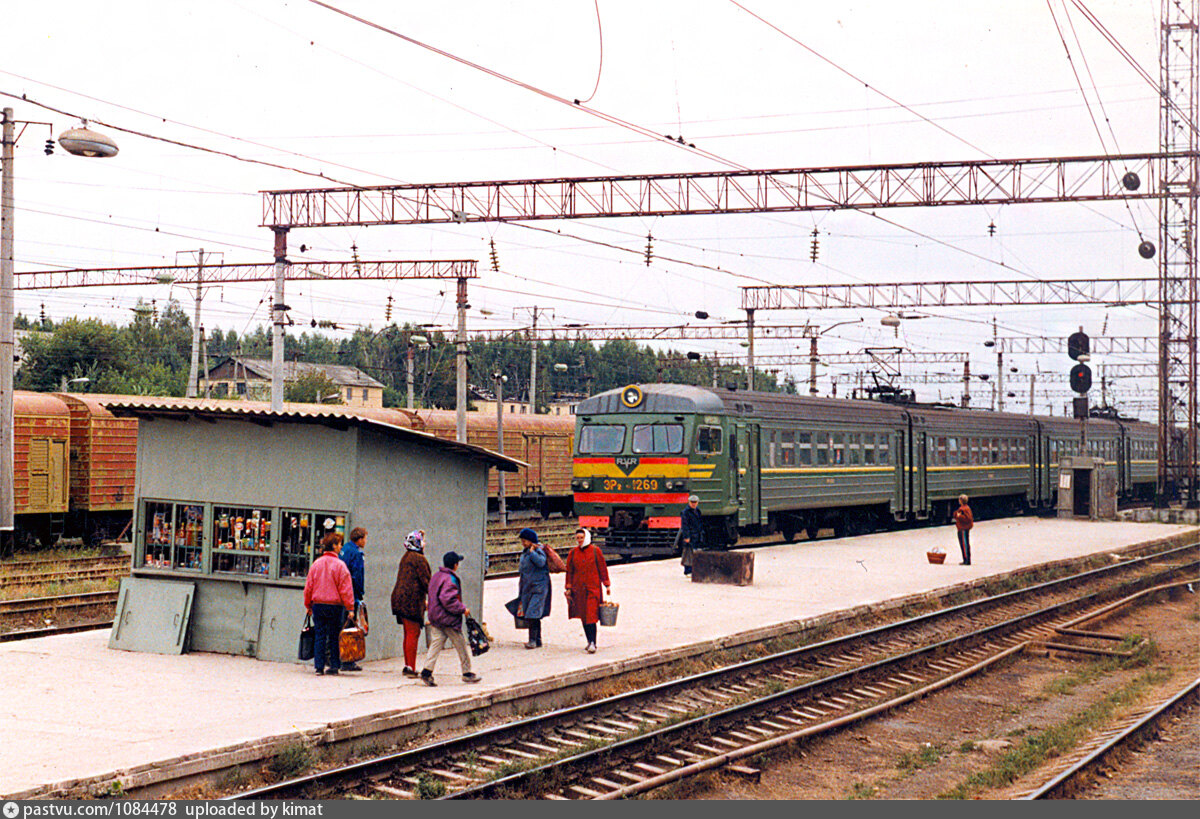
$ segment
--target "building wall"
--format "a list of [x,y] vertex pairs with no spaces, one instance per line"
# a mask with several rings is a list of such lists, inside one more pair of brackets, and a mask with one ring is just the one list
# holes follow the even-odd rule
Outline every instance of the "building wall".
[[[371,629],[367,638],[368,659],[397,656],[401,645],[402,628],[390,612],[390,595],[403,551],[403,537],[409,532],[420,528],[426,532],[426,555],[433,573],[442,565],[442,556],[451,549],[465,556],[458,575],[462,581],[464,602],[473,613],[482,612],[482,603],[488,469],[485,464],[421,446],[401,443],[370,429],[362,429],[358,444],[356,495],[352,506],[354,526],[364,526],[369,532],[365,552],[365,595],[371,615]],[[456,658],[443,661],[456,664]]]

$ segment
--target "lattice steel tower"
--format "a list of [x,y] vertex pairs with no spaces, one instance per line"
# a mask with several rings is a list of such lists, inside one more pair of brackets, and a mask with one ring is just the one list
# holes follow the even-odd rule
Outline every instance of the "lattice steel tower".
[[[1189,506],[1195,507],[1197,499],[1197,201],[1200,164],[1197,127],[1198,99],[1198,30],[1197,0],[1162,0],[1160,59],[1160,144],[1163,151],[1177,154],[1162,164],[1161,188],[1167,195],[1160,199],[1159,252],[1160,311],[1159,332],[1159,468],[1157,505],[1163,506],[1174,493],[1182,491]],[[1184,438],[1176,441],[1174,429],[1181,431]]]

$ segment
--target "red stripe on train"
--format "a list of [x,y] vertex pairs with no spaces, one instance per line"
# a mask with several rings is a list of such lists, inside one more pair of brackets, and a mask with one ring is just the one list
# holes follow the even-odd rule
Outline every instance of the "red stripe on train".
[[576,493],[574,497],[577,503],[659,504],[683,504],[687,502],[688,494],[684,492],[667,494],[659,493],[630,494],[604,493]]
[[[660,457],[640,456],[639,463],[652,465],[671,464],[684,464],[688,463],[688,458],[684,457],[676,457],[672,458]],[[595,458],[575,457],[573,462],[581,464],[611,464],[615,463],[615,457],[599,458]]]

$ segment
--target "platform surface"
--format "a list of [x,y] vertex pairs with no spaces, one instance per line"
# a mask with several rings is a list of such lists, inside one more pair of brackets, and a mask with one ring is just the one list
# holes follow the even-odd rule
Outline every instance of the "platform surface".
[[[108,650],[108,630],[0,644],[0,685],[7,694],[0,703],[0,795],[19,794],[46,785],[107,774],[170,759],[199,754],[402,709],[423,709],[453,700],[480,697],[523,683],[594,666],[602,666],[759,628],[948,587],[1029,566],[1147,543],[1198,528],[1183,525],[1016,518],[979,522],[972,533],[972,566],[961,566],[953,526],[755,548],[754,585],[742,587],[690,583],[675,560],[612,566],[613,599],[620,603],[618,627],[599,629],[599,652],[588,656],[579,621],[567,621],[562,575],[553,576],[553,611],[543,625],[544,649],[524,651],[525,632],[517,631],[502,605],[517,594],[515,577],[486,582],[483,618],[494,639],[490,652],[473,660],[484,681],[474,686],[460,683],[457,657],[449,650],[438,659],[436,689],[401,676],[401,659],[365,663],[362,673],[317,678],[310,663],[285,664],[211,653],[168,656]],[[924,553],[936,544],[948,552],[945,565],[929,565]],[[395,568],[367,564],[367,570],[394,573]]]

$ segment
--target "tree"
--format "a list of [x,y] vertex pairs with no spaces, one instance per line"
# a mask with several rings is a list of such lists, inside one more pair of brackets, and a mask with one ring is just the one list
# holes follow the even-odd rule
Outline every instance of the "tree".
[[[296,379],[285,384],[285,401],[299,403],[322,403],[339,404],[343,403],[340,388],[325,372],[317,369],[305,369]],[[335,396],[337,400],[320,400]]]

